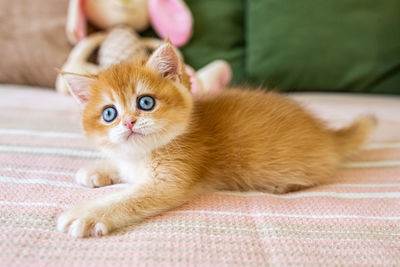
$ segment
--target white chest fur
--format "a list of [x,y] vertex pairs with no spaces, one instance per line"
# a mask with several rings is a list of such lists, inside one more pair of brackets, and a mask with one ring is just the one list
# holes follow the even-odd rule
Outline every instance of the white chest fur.
[[137,159],[128,161],[120,161],[116,162],[117,167],[119,171],[120,175],[121,182],[123,182],[133,184],[140,184],[144,183],[150,179],[151,179],[151,170],[150,168],[151,164],[145,159],[147,158],[139,158],[141,159]]

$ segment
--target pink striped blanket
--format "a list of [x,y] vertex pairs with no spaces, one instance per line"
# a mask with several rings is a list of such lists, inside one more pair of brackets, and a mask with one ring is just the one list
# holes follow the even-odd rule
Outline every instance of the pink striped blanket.
[[330,121],[333,127],[344,125],[360,114],[373,113],[380,119],[380,126],[358,157],[344,165],[337,176],[337,183],[283,195],[274,195],[257,192],[242,193],[228,192],[202,196],[177,209],[101,238],[74,239],[55,230],[55,220],[58,214],[78,201],[99,196],[107,192],[120,190],[123,184],[97,189],[88,189],[74,183],[73,175],[78,168],[96,159],[99,155],[85,140],[80,132],[78,107],[70,97],[58,95],[50,91],[2,85],[0,92],[0,266],[162,266],[215,265],[219,266],[310,265],[400,265],[400,97],[340,95],[297,94],[292,96],[302,102],[318,116]]

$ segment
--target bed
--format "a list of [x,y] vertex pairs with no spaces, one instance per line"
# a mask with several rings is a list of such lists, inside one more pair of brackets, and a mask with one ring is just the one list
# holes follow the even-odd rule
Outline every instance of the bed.
[[284,195],[274,195],[257,192],[240,193],[234,192],[223,192],[202,196],[179,208],[141,223],[121,229],[108,236],[97,238],[76,239],[55,230],[55,221],[58,214],[75,203],[85,199],[96,197],[108,192],[121,190],[122,184],[96,189],[85,188],[76,184],[73,177],[78,168],[96,159],[100,156],[81,134],[79,119],[79,109],[71,97],[57,94],[53,91],[22,86],[0,85],[0,265],[5,266],[129,266],[177,266],[200,265],[208,266],[317,265],[400,265],[400,97],[390,96],[338,94],[318,94],[308,93],[292,95],[318,116],[327,120],[335,128],[350,122],[357,115],[368,113],[374,114],[380,119],[379,127],[357,157],[344,165],[337,175],[336,183]]

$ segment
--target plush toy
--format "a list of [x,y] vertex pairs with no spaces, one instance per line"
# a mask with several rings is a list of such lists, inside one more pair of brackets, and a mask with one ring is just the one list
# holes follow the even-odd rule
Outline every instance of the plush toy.
[[[192,33],[192,16],[189,9],[182,0],[70,0],[66,28],[68,40],[75,45],[61,71],[85,74],[94,74],[112,65],[125,61],[142,60],[162,43],[159,39],[151,38],[142,38],[136,33],[147,28],[151,24],[154,29],[163,39],[168,38],[175,46],[182,46],[188,42]],[[229,64],[222,60],[212,62],[196,72],[188,65],[186,69],[191,78],[191,89],[194,95],[217,91],[226,86],[231,78],[231,70]],[[67,94],[68,90],[60,74],[56,83],[56,90]],[[99,29],[103,30],[88,35],[87,22]],[[95,53],[96,49],[99,49],[97,53],[97,63],[89,62],[89,58]]]

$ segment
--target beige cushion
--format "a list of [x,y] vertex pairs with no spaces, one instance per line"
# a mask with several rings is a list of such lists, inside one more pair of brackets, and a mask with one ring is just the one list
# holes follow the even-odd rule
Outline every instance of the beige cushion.
[[0,83],[6,83],[27,84],[48,87],[54,87],[54,85],[57,74],[56,68],[60,68],[66,59],[71,48],[66,38],[65,31],[65,26],[68,4],[68,0],[0,0]]

